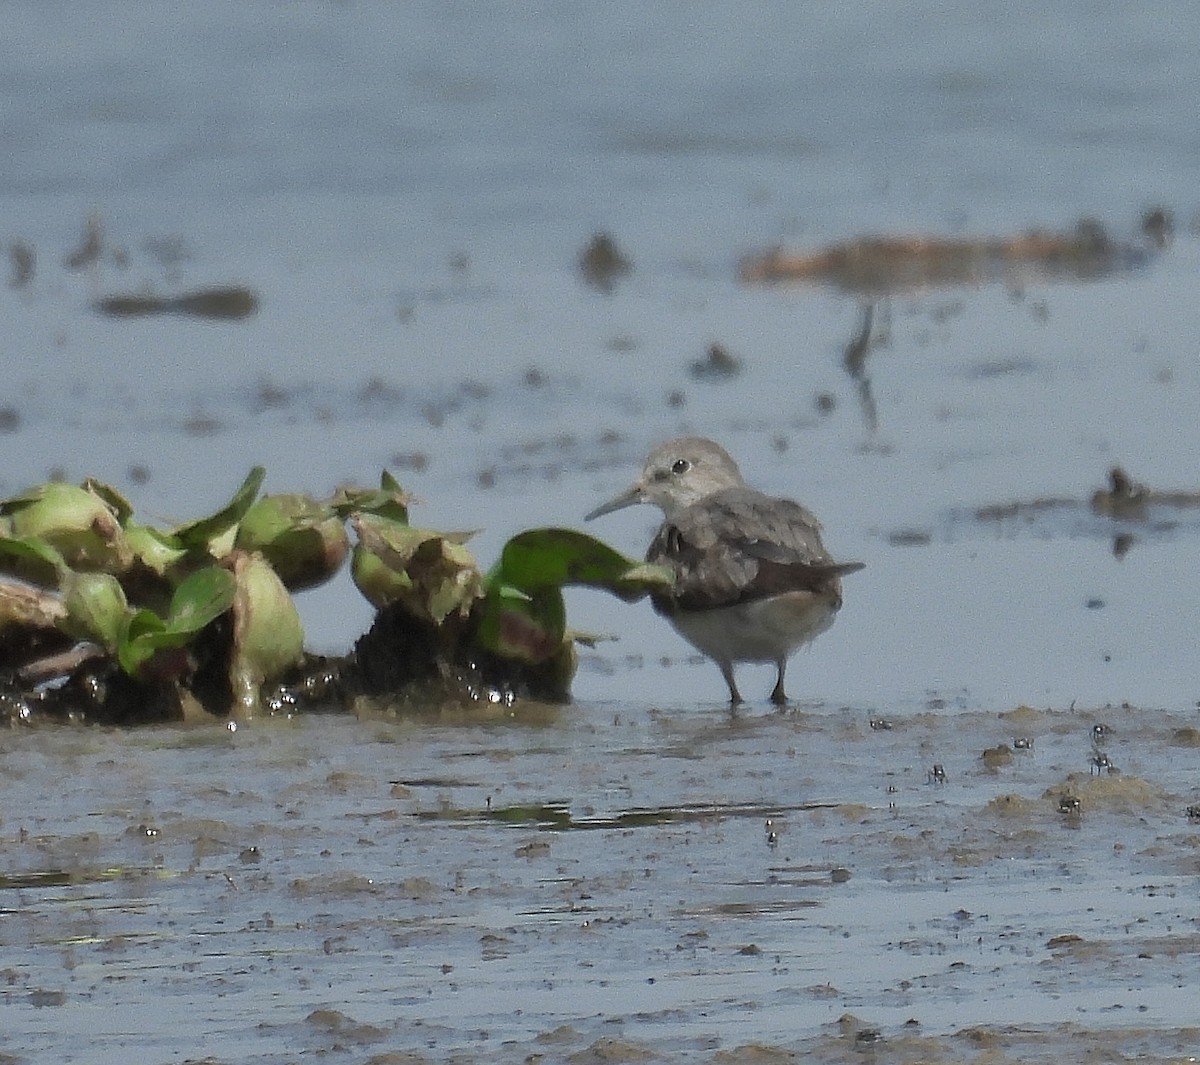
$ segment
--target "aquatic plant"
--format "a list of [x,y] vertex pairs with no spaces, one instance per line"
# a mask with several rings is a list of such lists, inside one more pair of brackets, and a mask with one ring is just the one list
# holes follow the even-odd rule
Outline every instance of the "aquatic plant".
[[[91,715],[129,720],[144,706],[149,717],[185,716],[198,705],[215,714],[249,717],[277,703],[295,706],[297,701],[266,696],[309,660],[293,593],[333,579],[349,556],[351,578],[377,612],[375,624],[345,660],[316,660],[323,675],[337,678],[344,703],[359,694],[394,696],[404,684],[438,678],[442,694],[463,699],[568,698],[579,635],[568,628],[562,588],[572,584],[592,586],[632,600],[670,581],[668,572],[625,557],[591,536],[568,529],[530,529],[510,539],[492,569],[483,572],[466,546],[473,534],[426,529],[409,524],[409,497],[387,470],[374,490],[343,486],[327,501],[296,493],[258,496],[266,471],[255,466],[227,504],[212,514],[165,530],[138,522],[127,498],[95,479],[78,486],[50,483],[0,502],[0,569],[18,582],[0,582],[0,680],[29,687],[66,675],[60,702],[91,692]],[[74,644],[87,650],[61,658],[61,650]]]
[[[436,673],[469,696],[508,702],[521,694],[551,701],[567,701],[576,663],[575,644],[591,638],[568,628],[563,590],[569,584],[605,589],[631,600],[671,581],[668,571],[628,558],[590,536],[570,529],[542,528],[523,531],[508,541],[495,565],[484,574],[466,547],[472,533],[449,533],[411,527],[401,510],[384,505],[354,515],[351,524],[359,538],[352,555],[351,572],[356,585],[380,613],[375,628],[355,649],[366,676],[383,678],[365,685],[370,693],[395,687],[398,679],[425,679]],[[377,662],[363,662],[364,653],[376,658],[376,639],[392,645],[410,658],[381,671]]]
[[[255,467],[229,502],[213,514],[166,531],[138,524],[128,501],[112,487],[90,479],[81,486],[48,483],[0,503],[0,569],[57,597],[62,609],[51,625],[65,636],[97,646],[109,662],[131,680],[145,688],[178,685],[190,691],[198,666],[197,646],[205,637],[214,638],[217,621],[229,616],[232,638],[221,656],[234,712],[253,713],[259,708],[259,686],[302,658],[303,636],[296,608],[270,565],[256,561],[263,556],[236,547],[237,530],[253,504],[266,473]],[[27,664],[16,651],[0,661],[0,668],[19,669]],[[10,586],[0,586],[0,599],[11,592]],[[38,646],[27,640],[14,646]]]

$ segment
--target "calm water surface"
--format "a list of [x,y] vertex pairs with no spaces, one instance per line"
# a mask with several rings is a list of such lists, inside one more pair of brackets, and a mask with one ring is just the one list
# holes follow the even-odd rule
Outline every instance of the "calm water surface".
[[[1016,5],[1001,15],[922,4],[638,6],[216,3],[189,12],[131,0],[113,5],[8,4],[0,39],[1,241],[35,251],[33,279],[0,291],[6,496],[56,472],[107,479],[163,523],[209,512],[261,461],[271,490],[324,493],[395,468],[431,526],[474,529],[485,566],[510,534],[531,524],[571,524],[630,480],[649,445],[682,430],[719,437],[761,488],[802,499],[822,517],[834,553],[864,560],[837,625],[791,667],[795,712],[726,715],[716,668],[697,661],[649,609],[583,593],[571,598],[575,624],[620,637],[583,657],[573,706],[509,721],[316,719],[186,731],[17,730],[2,741],[0,1051],[20,1061],[290,1061],[304,1053],[351,1061],[702,1058],[813,1054],[825,1060],[1065,1060],[1090,1052],[1175,1061],[1194,1050],[1196,830],[1185,811],[1197,801],[1194,606],[1200,596],[1196,514],[1170,509],[1129,527],[1093,518],[1085,503],[1115,462],[1158,489],[1195,489],[1200,415],[1197,207],[1200,20],[1189,5]],[[1127,238],[1153,204],[1176,217],[1176,239],[1145,267],[1085,282],[998,284],[897,294],[879,304],[865,392],[841,362],[861,314],[858,300],[830,289],[739,286],[738,258],[766,246],[810,247],[873,233],[1006,234],[1096,217]],[[261,309],[242,322],[98,316],[96,297],[233,283],[253,287]],[[369,611],[346,579],[301,601],[312,647],[341,652],[370,624]],[[634,259],[634,272],[606,297],[579,282],[577,254],[602,228]],[[655,516],[634,509],[596,530],[634,553],[648,540]],[[979,522],[976,507],[1049,498],[1080,501],[1013,522]],[[715,341],[743,360],[740,375],[714,383],[689,371]],[[67,268],[94,216],[104,250],[86,269]],[[1021,737],[1035,745],[990,770],[980,753]],[[1092,750],[1095,723],[1112,725],[1111,774]],[[745,669],[743,691],[765,700],[770,670]],[[1118,531],[1136,538],[1123,558],[1111,550]]]

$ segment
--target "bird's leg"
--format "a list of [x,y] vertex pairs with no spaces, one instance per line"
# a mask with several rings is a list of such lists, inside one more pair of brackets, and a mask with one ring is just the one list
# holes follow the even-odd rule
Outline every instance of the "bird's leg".
[[778,672],[777,682],[771,694],[771,701],[778,706],[786,706],[788,702],[784,686],[784,678],[787,660],[782,658],[777,664]]
[[735,681],[732,664],[731,662],[723,662],[718,664],[730,691],[730,706],[735,707],[742,703],[743,701]]

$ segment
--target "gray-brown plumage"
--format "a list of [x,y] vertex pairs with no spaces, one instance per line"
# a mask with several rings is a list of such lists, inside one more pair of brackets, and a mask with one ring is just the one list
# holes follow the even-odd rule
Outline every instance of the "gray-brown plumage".
[[701,437],[682,437],[661,444],[648,455],[640,479],[625,492],[587,514],[586,520],[638,503],[654,503],[666,516],[648,550],[647,561],[672,568],[675,577],[671,592],[653,595],[653,604],[687,640],[718,664],[728,685],[732,704],[741,702],[732,667],[738,661],[774,662],[779,673],[772,701],[785,704],[784,676],[788,659],[799,648],[828,628],[841,604],[841,576],[862,568],[862,563],[836,563],[821,543],[819,522],[809,511],[793,501],[771,497],[746,486],[734,460],[718,445]]

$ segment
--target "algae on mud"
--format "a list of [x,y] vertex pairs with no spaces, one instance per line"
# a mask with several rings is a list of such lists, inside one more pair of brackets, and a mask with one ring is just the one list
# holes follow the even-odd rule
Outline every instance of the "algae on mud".
[[991,281],[1019,283],[1031,280],[1081,280],[1097,278],[1142,266],[1161,248],[1171,228],[1164,213],[1164,229],[1152,232],[1144,219],[1139,241],[1116,241],[1095,219],[1081,219],[1072,230],[1057,232],[1034,230],[1006,237],[966,238],[933,236],[867,237],[836,243],[809,253],[789,253],[777,248],[745,258],[739,274],[744,283],[810,282],[828,284],[849,293],[882,295],[936,286],[979,284]]
[[245,286],[233,285],[193,291],[170,297],[138,294],[108,296],[97,300],[94,305],[98,313],[117,318],[130,318],[164,314],[181,314],[217,320],[240,320],[251,316],[257,311],[259,300],[253,290]]

